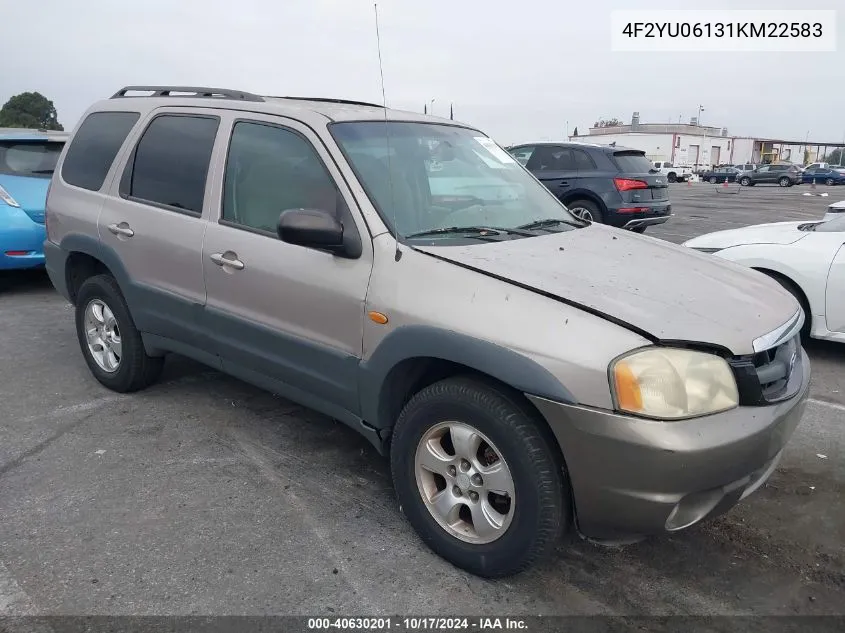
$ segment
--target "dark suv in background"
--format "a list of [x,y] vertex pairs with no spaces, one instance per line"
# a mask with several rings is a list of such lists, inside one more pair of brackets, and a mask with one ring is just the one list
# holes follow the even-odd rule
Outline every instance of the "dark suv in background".
[[577,143],[537,143],[511,146],[507,150],[530,171],[576,215],[585,219],[643,233],[647,226],[665,223],[671,216],[667,178],[658,172],[643,151],[612,145]]
[[767,165],[763,165],[750,172],[746,172],[741,175],[739,181],[742,186],[751,186],[764,183],[777,184],[782,187],[790,187],[797,184],[801,184],[802,180],[802,172],[797,166],[789,164],[771,164]]

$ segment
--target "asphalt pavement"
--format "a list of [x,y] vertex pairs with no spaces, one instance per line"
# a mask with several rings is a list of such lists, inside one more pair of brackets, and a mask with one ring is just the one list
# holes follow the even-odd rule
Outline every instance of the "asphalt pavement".
[[[491,582],[463,573],[429,552],[397,511],[386,462],[355,432],[316,413],[181,358],[169,358],[162,383],[135,395],[120,395],[105,390],[90,376],[78,348],[70,309],[42,274],[4,275],[0,301],[0,614],[252,614],[606,614],[610,615],[731,614],[845,614],[845,345],[814,343],[809,346],[814,371],[811,403],[771,482],[725,516],[678,534],[619,548],[601,547],[570,536],[547,561],[519,576]],[[820,219],[828,203],[845,197],[845,187],[816,190],[832,194],[828,198],[802,196],[809,188],[678,186],[671,193],[676,218],[646,234],[676,242],[714,230],[770,221]]]

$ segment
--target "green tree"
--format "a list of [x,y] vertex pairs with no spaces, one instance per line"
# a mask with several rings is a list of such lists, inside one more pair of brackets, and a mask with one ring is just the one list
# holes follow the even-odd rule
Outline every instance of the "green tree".
[[842,149],[835,149],[826,156],[824,160],[827,162],[837,165],[841,164],[845,164],[845,156],[842,156]]
[[617,127],[624,125],[622,121],[616,118],[612,118],[610,119],[601,119],[595,122],[593,126],[595,128]]
[[0,110],[0,127],[29,128],[63,131],[63,126],[57,121],[57,113],[53,103],[41,94],[37,92],[24,92],[10,98]]

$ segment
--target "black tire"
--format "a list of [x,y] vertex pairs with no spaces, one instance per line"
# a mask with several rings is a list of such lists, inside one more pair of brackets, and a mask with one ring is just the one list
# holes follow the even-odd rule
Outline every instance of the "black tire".
[[788,187],[792,185],[792,181],[787,177],[783,177],[779,179],[778,183],[780,187]]
[[[529,411],[505,392],[468,377],[457,377],[443,380],[421,390],[403,408],[393,431],[390,457],[393,482],[401,509],[421,538],[435,553],[460,568],[480,576],[491,578],[513,575],[527,568],[551,549],[571,523],[571,506],[569,490],[553,437]],[[474,544],[460,540],[440,526],[426,507],[417,485],[415,470],[415,457],[418,444],[425,433],[434,426],[444,421],[461,421],[474,427],[496,445],[512,474],[515,498],[511,523],[502,535],[490,543]]]
[[645,233],[647,227],[645,226],[640,226],[630,229],[630,230],[635,233],[641,234]]
[[827,180],[826,178],[825,184],[828,186],[834,186],[836,183],[835,179],[829,178]]
[[603,223],[604,221],[603,214],[595,203],[589,200],[581,199],[577,199],[566,203],[567,208],[572,209],[581,208],[588,212],[592,218],[592,221],[596,223]]
[[676,173],[672,172],[670,172],[667,177],[667,179],[669,183],[673,183],[677,182],[677,177]]
[[811,339],[810,334],[812,327],[812,317],[808,303],[804,294],[796,284],[789,279],[780,275],[774,274],[769,275],[776,281],[796,299],[800,305],[804,313],[805,320],[800,333],[801,339],[805,343]]
[[717,179],[715,176],[711,176],[708,181],[712,184],[716,184],[717,183]]
[[[83,282],[77,294],[75,310],[76,329],[80,347],[89,369],[97,380],[108,389],[122,393],[137,391],[154,383],[160,376],[164,361],[163,357],[152,357],[147,355],[139,332],[134,323],[125,300],[115,279],[109,275],[103,274],[91,277]],[[98,299],[108,306],[114,315],[120,335],[122,352],[117,370],[110,373],[100,368],[89,350],[84,323],[86,306],[94,299]]]
[[746,177],[742,177],[740,180],[740,185],[745,186],[750,186],[751,182],[750,178]]

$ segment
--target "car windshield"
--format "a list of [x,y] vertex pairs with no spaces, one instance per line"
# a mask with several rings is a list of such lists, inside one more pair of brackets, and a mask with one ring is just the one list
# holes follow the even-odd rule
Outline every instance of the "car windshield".
[[[401,238],[450,239],[489,239],[490,232],[480,232],[479,228],[500,229],[499,237],[510,239],[572,229],[583,224],[509,154],[481,132],[448,124],[369,121],[333,123],[330,129],[383,220],[394,234]],[[543,228],[512,231],[530,224]],[[466,234],[455,229],[468,228]]]
[[13,140],[0,140],[0,174],[18,176],[39,177],[49,179],[52,175],[63,147],[63,143],[57,142]]

